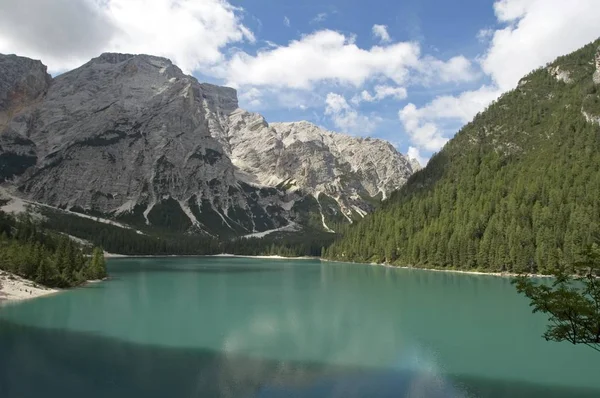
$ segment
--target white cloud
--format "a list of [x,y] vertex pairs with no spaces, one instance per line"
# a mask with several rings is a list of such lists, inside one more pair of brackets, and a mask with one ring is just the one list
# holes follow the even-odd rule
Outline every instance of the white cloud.
[[421,110],[417,109],[415,105],[411,103],[403,108],[399,113],[399,117],[403,124],[404,128],[411,138],[411,142],[415,144],[419,148],[429,151],[435,151],[440,149],[448,140],[442,133],[434,123],[429,122],[423,123],[422,120]]
[[417,160],[418,163],[423,167],[428,163],[429,159],[425,157],[421,154],[419,149],[412,146],[409,146],[407,153],[408,158]]
[[[470,62],[463,57],[455,57],[446,62],[430,57],[420,58],[420,47],[415,43],[401,42],[364,49],[357,46],[354,41],[354,37],[330,30],[322,30],[290,42],[287,46],[257,52],[255,56],[242,52],[236,53],[220,73],[228,80],[228,84],[235,86],[251,85],[311,89],[315,83],[331,82],[359,87],[369,79],[382,78],[391,80],[398,85],[409,81],[409,71],[413,71],[423,79],[432,80],[431,76],[438,76],[437,81],[444,82],[469,81],[476,77],[471,68]],[[415,81],[421,79],[415,76]]]
[[375,24],[372,28],[372,32],[375,37],[379,39],[381,43],[386,43],[391,41],[391,38],[387,30],[387,26],[385,25],[381,25]]
[[329,116],[336,127],[347,133],[362,134],[372,132],[376,126],[376,121],[366,116],[359,114],[355,109],[350,106],[344,97],[338,94],[329,92],[325,101],[326,105],[325,114]]
[[402,87],[396,87],[381,85],[375,86],[375,100],[382,99],[389,97],[392,97],[399,100],[405,99],[407,96],[407,90]]
[[263,95],[259,89],[255,88],[251,88],[250,90],[244,91],[239,94],[239,99],[242,104],[255,108],[259,107],[263,104],[261,100]]
[[494,34],[494,30],[490,28],[487,28],[479,30],[476,36],[479,42],[484,43],[485,43],[490,39],[492,38]]
[[504,91],[514,88],[521,77],[534,69],[547,63],[559,56],[573,51],[598,37],[600,33],[598,22],[600,18],[600,8],[597,0],[500,0],[493,5],[499,22],[508,23],[506,27],[495,31],[489,48],[481,61],[482,69],[491,76],[500,89]]
[[313,24],[314,24],[322,22],[326,20],[328,16],[328,14],[324,12],[318,14],[308,23]]
[[527,13],[527,9],[538,0],[497,0],[494,4],[494,10],[497,18],[499,22],[511,22],[516,20],[522,17]]
[[496,87],[483,86],[479,89],[474,91],[466,91],[457,96],[439,96],[425,106],[418,108],[412,103],[405,106],[399,113],[399,117],[410,136],[413,143],[419,147],[429,151],[437,151],[448,141],[449,136],[456,131],[443,131],[440,126],[449,122],[467,123],[479,112],[500,95],[500,91]]
[[452,57],[447,61],[443,61],[431,56],[427,56],[422,59],[416,69],[421,73],[414,79],[419,83],[430,85],[442,83],[456,83],[473,81],[480,77],[480,73],[476,72],[472,67],[471,61],[461,55]]
[[241,10],[222,0],[81,0],[77,1],[67,0],[3,0],[0,15],[0,53],[14,53],[40,59],[54,72],[74,68],[105,51],[136,53],[146,53],[168,57],[187,73],[225,60],[221,50],[229,44],[245,40],[254,41],[253,33],[241,23]]
[[[413,143],[420,149],[435,151],[442,147],[446,140],[456,130],[444,131],[443,126],[449,124],[466,123],[503,93],[515,87],[520,79],[529,72],[596,39],[599,33],[597,20],[600,20],[600,9],[596,0],[498,0],[494,5],[497,20],[506,26],[494,31],[484,30],[479,32],[478,37],[491,39],[487,50],[480,60],[482,71],[491,78],[492,84],[482,86],[478,89],[467,91],[455,96],[440,96],[419,109],[411,103],[399,112],[399,116]],[[457,68],[462,69],[458,61]],[[573,21],[577,21],[574,29]]]
[[286,16],[284,16],[283,22],[286,27],[290,27],[291,25],[290,19]]
[[477,90],[471,91],[466,91],[456,96],[439,96],[426,105],[418,109],[418,117],[430,120],[455,119],[463,123],[470,121],[473,117],[502,93],[494,87],[484,85]]
[[382,100],[390,97],[399,100],[405,99],[407,96],[407,90],[403,87],[396,87],[384,85],[377,85],[374,89],[374,95],[371,95],[368,90],[363,90],[359,95],[355,95],[352,99],[351,102],[356,105],[360,104],[362,102],[374,102]]

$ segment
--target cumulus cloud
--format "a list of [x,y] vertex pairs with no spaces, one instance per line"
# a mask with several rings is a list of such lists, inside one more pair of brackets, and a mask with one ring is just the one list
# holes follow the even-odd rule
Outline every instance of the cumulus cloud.
[[475,80],[481,75],[473,69],[471,62],[465,57],[461,55],[452,57],[447,61],[443,61],[431,56],[427,56],[423,58],[416,68],[419,74],[413,78],[418,83],[429,85],[444,83],[454,83],[467,82]]
[[103,51],[114,38],[117,28],[108,14],[92,1],[57,0],[53,1],[39,0],[3,0],[0,9],[0,53],[12,53],[37,59],[41,59],[55,69],[63,69],[67,66],[76,66]]
[[357,134],[362,134],[372,132],[376,126],[376,122],[367,116],[361,115],[350,105],[342,95],[329,92],[325,101],[326,106],[324,114],[329,116],[333,122],[335,126],[345,132]]
[[[444,131],[443,126],[449,122],[466,123],[478,112],[482,110],[503,93],[515,87],[521,78],[535,68],[542,66],[559,56],[573,51],[598,37],[598,26],[597,22],[600,18],[600,8],[597,4],[597,0],[573,0],[568,2],[561,0],[499,0],[494,3],[494,9],[498,22],[504,26],[494,31],[487,29],[479,32],[478,38],[489,40],[489,46],[479,61],[483,71],[491,80],[492,84],[482,86],[476,90],[469,90],[455,96],[440,96],[419,109],[411,103],[399,112],[399,117],[417,148],[433,151],[439,150],[453,131]],[[577,28],[573,29],[573,21],[577,21]],[[455,67],[461,69],[460,60]]]
[[73,68],[95,56],[107,51],[154,54],[170,58],[187,72],[223,61],[222,49],[229,44],[245,40],[254,41],[253,33],[242,24],[241,10],[222,0],[81,0],[77,1],[67,0],[3,0],[0,15],[0,52],[18,54],[43,60],[51,71],[60,71]]
[[391,38],[387,30],[387,26],[385,25],[381,25],[375,24],[372,28],[372,32],[375,37],[379,39],[382,43],[390,42]]
[[240,102],[251,107],[256,108],[262,106],[262,101],[261,101],[263,94],[259,89],[253,87],[250,89],[239,94],[239,98]]
[[435,151],[442,147],[448,140],[433,122],[422,122],[422,110],[418,109],[414,104],[410,103],[403,108],[399,113],[399,117],[403,124],[405,131],[411,136],[411,142],[415,144],[418,148],[422,148],[429,151]]
[[399,112],[399,117],[406,131],[411,137],[412,142],[420,148],[430,151],[437,151],[447,142],[452,131],[443,131],[440,126],[447,122],[455,121],[463,124],[468,122],[480,111],[501,94],[496,87],[483,86],[479,89],[474,91],[467,91],[457,96],[439,96],[425,106],[418,108],[411,102]]
[[599,34],[598,23],[600,19],[600,8],[597,0],[499,0],[494,5],[495,14],[499,22],[507,24],[504,28],[495,31],[488,50],[480,63],[484,71],[491,76],[498,87],[505,91],[515,87],[520,78],[532,70],[551,61],[560,55],[568,53],[597,38]]
[[283,22],[286,27],[290,27],[291,25],[290,19],[286,16],[284,16]]
[[422,155],[419,149],[412,146],[409,146],[407,153],[408,158],[410,159],[414,159],[423,167],[428,163],[429,159],[429,158],[422,156]]
[[428,79],[430,75],[437,74],[441,82],[469,81],[474,78],[469,61],[461,57],[455,57],[446,62],[429,57],[421,58],[419,44],[408,42],[400,42],[382,46],[376,46],[366,49],[357,46],[353,37],[331,30],[321,30],[291,42],[286,46],[260,51],[255,56],[242,51],[235,54],[222,72],[232,86],[252,85],[310,89],[315,83],[330,82],[360,86],[370,79],[379,78],[389,79],[398,84],[402,84],[409,80],[410,70]]
[[368,90],[363,90],[360,94],[353,97],[351,101],[353,104],[357,105],[363,102],[376,102],[390,97],[395,99],[400,100],[407,98],[407,90],[403,87],[398,87],[383,85],[378,85],[374,87],[374,92],[373,96]]
[[466,91],[456,96],[439,96],[426,105],[418,109],[418,115],[420,118],[425,117],[430,120],[435,119],[456,119],[463,123],[470,121],[473,117],[501,94],[501,93],[496,87],[484,85],[477,90],[470,91]]

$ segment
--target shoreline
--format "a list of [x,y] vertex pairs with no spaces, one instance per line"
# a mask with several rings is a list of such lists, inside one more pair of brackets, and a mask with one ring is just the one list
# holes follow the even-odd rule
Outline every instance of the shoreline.
[[295,257],[288,257],[276,255],[260,255],[256,256],[250,255],[240,255],[224,253],[222,254],[210,255],[206,255],[202,257],[212,257],[235,258],[245,258],[268,259],[291,260],[322,260],[318,257],[305,256]]
[[17,275],[6,271],[0,270],[0,308],[3,304],[10,303],[16,303],[65,292],[72,289],[81,288],[90,285],[103,282],[109,279],[109,276],[100,280],[89,280],[85,281],[80,285],[67,288],[52,288],[41,285],[31,280],[23,278]]
[[104,257],[108,259],[129,258],[173,258],[178,257],[185,258],[200,257],[233,258],[244,258],[265,259],[288,260],[320,260],[319,257],[304,256],[296,257],[289,257],[273,255],[260,255],[256,256],[250,255],[239,255],[224,253],[220,254],[206,255],[127,255],[111,253],[105,253]]
[[508,278],[513,278],[522,275],[529,277],[540,278],[553,278],[553,275],[539,274],[520,274],[508,272],[494,272],[472,271],[452,269],[443,269],[427,268],[407,266],[399,266],[382,263],[369,263],[351,262],[334,260],[322,259],[320,261],[336,263],[342,263],[372,266],[377,266],[394,269],[419,270],[424,271],[441,272],[456,273],[472,275],[490,276]]
[[8,272],[0,270],[0,304],[18,302],[46,296],[63,291],[59,289],[49,288],[38,284],[32,281]]
[[[274,255],[260,255],[256,256],[250,255],[239,255],[226,253],[209,255],[126,255],[110,253],[105,253],[105,258],[160,258],[183,257],[194,257],[239,258],[264,259],[281,260],[317,260],[325,262],[353,264],[367,266],[377,266],[394,269],[419,270],[423,271],[444,272],[498,277],[513,278],[521,275],[516,273],[506,272],[493,272],[471,271],[456,269],[444,269],[428,268],[405,266],[400,266],[382,263],[366,263],[347,261],[332,260],[309,256],[289,257]],[[541,274],[524,274],[529,277],[542,278],[553,278],[553,275]]]

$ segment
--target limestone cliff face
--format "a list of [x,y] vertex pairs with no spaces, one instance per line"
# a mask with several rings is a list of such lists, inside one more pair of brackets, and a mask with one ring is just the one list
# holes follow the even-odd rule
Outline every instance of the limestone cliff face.
[[[261,116],[238,109],[237,96],[233,89],[200,83],[166,59],[147,55],[103,54],[80,67],[51,80],[41,62],[14,56],[0,56],[0,160],[0,182],[5,180],[17,186],[26,197],[50,205],[127,219],[132,222],[185,231],[196,231],[219,235],[244,235],[303,222],[311,211],[324,211],[318,199],[309,206],[296,206],[308,195],[326,194],[333,199],[333,212],[340,210],[350,220],[353,212],[360,215],[370,210],[368,198],[383,197],[403,184],[412,171],[412,164],[385,141],[355,138],[325,131],[306,122],[269,125]],[[173,224],[174,219],[185,221]]]
[[0,132],[0,182],[20,174],[35,164],[37,160],[34,143],[22,132],[31,122],[31,118],[27,111],[31,105],[41,100],[48,89],[52,78],[46,73],[46,68],[41,62],[14,55],[0,55]]
[[344,214],[350,219],[357,214],[363,214],[371,210],[371,199],[375,197],[384,198],[404,184],[413,171],[414,164],[401,154],[388,142],[376,139],[354,137],[325,130],[309,122],[279,123],[268,124],[261,115],[238,109],[230,115],[229,129],[226,136],[228,154],[238,171],[238,177],[251,183],[265,185],[283,184],[300,189],[315,196],[324,194],[334,199]]

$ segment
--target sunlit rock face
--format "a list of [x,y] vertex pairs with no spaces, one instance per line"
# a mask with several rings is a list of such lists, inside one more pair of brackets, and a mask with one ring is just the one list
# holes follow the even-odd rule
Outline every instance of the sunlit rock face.
[[167,59],[154,56],[106,53],[78,68],[52,79],[41,62],[20,57],[0,55],[0,158],[5,160],[0,167],[0,182],[14,184],[27,198],[57,207],[126,218],[139,223],[160,225],[165,220],[180,220],[175,224],[166,226],[181,231],[194,231],[217,235],[244,235],[303,223],[311,212],[325,212],[321,228],[328,230],[327,218],[351,220],[373,210],[372,202],[386,197],[405,182],[416,166],[385,141],[359,138],[330,132],[306,122],[268,124],[262,116],[239,109],[236,90],[230,88],[204,84],[185,74]]

